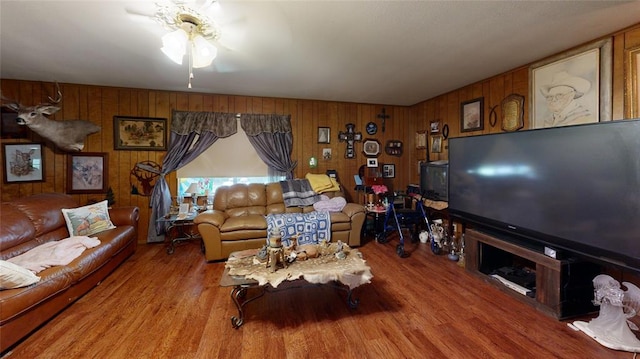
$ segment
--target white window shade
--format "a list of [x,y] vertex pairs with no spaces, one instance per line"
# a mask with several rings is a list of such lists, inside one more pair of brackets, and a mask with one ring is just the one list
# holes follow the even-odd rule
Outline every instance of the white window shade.
[[263,177],[268,175],[268,167],[259,157],[253,146],[250,143],[245,133],[239,125],[238,132],[231,136],[219,139],[208,149],[193,161],[177,171],[177,178],[220,177]]

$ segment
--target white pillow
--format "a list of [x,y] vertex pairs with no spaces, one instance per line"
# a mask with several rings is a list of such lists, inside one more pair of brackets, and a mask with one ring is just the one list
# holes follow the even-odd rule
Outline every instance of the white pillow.
[[82,207],[71,209],[62,209],[62,212],[65,219],[70,236],[88,236],[110,229],[115,228],[115,226],[110,219],[108,209],[108,201],[106,200],[100,202]]
[[0,260],[0,290],[18,288],[28,286],[39,281],[41,279],[30,271],[24,268],[10,262],[2,260]]

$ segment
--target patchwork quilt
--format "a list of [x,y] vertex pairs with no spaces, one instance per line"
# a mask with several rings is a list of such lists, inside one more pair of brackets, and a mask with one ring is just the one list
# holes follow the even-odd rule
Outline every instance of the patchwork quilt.
[[267,215],[267,230],[270,234],[274,228],[279,228],[280,233],[283,245],[288,246],[291,244],[290,238],[294,236],[299,235],[297,244],[301,245],[306,244],[317,244],[324,240],[330,243],[331,237],[331,228],[330,213],[327,211],[314,211],[306,213],[295,213],[271,214]]

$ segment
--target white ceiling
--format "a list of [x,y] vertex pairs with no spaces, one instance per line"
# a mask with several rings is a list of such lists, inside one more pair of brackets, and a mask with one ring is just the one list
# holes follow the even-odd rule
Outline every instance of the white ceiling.
[[[192,90],[187,89],[187,66],[174,64],[160,52],[160,36],[168,31],[142,14],[154,14],[154,1],[0,1],[0,72],[2,78],[165,90],[308,99],[395,105],[411,105],[472,83],[533,62],[637,23],[640,18],[640,1],[260,1],[221,1],[226,19],[221,21],[227,35],[245,31],[244,41],[232,40],[235,51],[221,48],[212,68],[196,69]],[[186,0],[201,5],[205,0]]]

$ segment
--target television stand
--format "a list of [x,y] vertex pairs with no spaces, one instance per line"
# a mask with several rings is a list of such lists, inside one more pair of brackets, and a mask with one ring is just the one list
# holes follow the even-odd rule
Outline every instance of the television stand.
[[[466,229],[465,234],[465,261],[467,270],[516,298],[533,306],[546,314],[559,319],[564,319],[597,311],[591,302],[593,298],[593,288],[592,279],[601,272],[601,268],[593,263],[568,259],[560,260],[546,256],[542,252],[475,229]],[[530,297],[521,292],[516,290],[491,276],[505,267],[521,268],[525,267],[535,274],[535,287],[532,292],[536,296]]]

